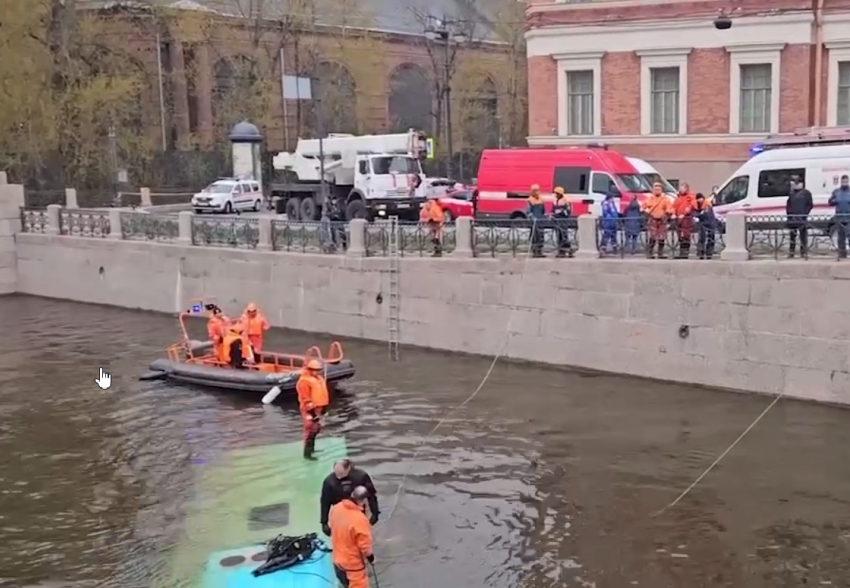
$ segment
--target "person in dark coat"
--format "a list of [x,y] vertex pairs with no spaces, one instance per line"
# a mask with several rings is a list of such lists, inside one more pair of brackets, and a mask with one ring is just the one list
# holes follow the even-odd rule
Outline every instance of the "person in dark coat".
[[829,199],[828,204],[835,207],[835,221],[837,224],[837,230],[839,257],[843,259],[847,257],[847,241],[850,236],[850,178],[847,174],[843,174],[840,179],[841,183],[839,188],[835,189]]
[[789,249],[789,257],[794,258],[796,251],[797,237],[799,236],[801,257],[806,257],[808,242],[808,218],[813,208],[813,200],[811,192],[805,188],[801,178],[794,176],[791,180],[791,190],[786,202],[786,225],[789,231],[790,244]]
[[697,193],[695,198],[696,204],[694,211],[698,226],[698,239],[697,251],[699,259],[712,259],[714,253],[717,224],[717,220],[710,200],[706,199],[702,193]]
[[323,481],[320,503],[320,521],[324,533],[330,537],[330,530],[328,524],[330,510],[332,506],[349,497],[354,489],[360,486],[365,487],[368,491],[368,502],[370,517],[370,522],[373,526],[378,522],[380,513],[379,509],[376,489],[370,476],[365,471],[355,467],[353,462],[349,459],[344,459],[334,463],[333,472]]
[[624,215],[625,252],[631,254],[637,253],[638,249],[638,240],[642,227],[642,215],[640,203],[637,198],[633,197],[627,206]]

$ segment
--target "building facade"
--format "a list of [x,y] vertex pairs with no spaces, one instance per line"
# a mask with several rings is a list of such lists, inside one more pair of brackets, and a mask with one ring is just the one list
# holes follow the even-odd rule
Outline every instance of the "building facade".
[[[769,135],[792,133],[801,127],[850,125],[850,0],[599,0],[575,1],[527,0],[527,42],[529,77],[529,144],[533,146],[569,146],[600,142],[653,164],[669,179],[689,182],[693,188],[704,191],[724,182],[747,157],[751,146]],[[713,22],[720,14],[729,15],[733,25],[724,31],[715,27]]]

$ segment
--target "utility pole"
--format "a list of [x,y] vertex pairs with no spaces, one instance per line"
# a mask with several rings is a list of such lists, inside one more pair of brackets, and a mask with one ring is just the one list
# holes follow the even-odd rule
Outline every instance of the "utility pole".
[[443,43],[444,53],[444,66],[442,90],[445,106],[445,135],[448,158],[446,168],[446,175],[451,179],[453,172],[453,150],[451,108],[451,83],[453,75],[454,56],[459,46],[467,42],[467,35],[457,29],[458,22],[444,18],[437,20],[434,24],[427,27],[425,33],[426,38],[433,42]]

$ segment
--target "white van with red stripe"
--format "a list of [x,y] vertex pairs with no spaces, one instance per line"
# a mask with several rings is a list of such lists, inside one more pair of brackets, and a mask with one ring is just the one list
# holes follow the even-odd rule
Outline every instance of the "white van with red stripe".
[[839,187],[841,175],[850,175],[850,144],[838,145],[772,149],[758,154],[742,165],[720,188],[715,197],[715,212],[722,216],[732,211],[744,211],[748,214],[759,215],[785,215],[787,197],[790,191],[790,179],[795,176],[799,176],[813,196],[814,206],[813,214],[831,214],[833,209],[827,203],[834,190]]

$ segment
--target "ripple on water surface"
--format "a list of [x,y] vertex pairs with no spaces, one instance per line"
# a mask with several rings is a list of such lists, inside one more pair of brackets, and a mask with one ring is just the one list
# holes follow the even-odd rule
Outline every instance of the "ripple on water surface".
[[[376,553],[382,588],[619,586],[719,586],[752,587],[847,586],[850,572],[850,412],[783,400],[679,506],[654,519],[650,515],[674,499],[763,409],[769,399],[605,376],[590,377],[537,367],[499,364],[482,393],[430,435],[434,425],[476,388],[490,360],[404,350],[401,364],[388,363],[384,345],[348,342],[345,349],[358,365],[358,375],[332,409],[327,435],[344,436],[353,455],[377,480],[385,519],[376,528]],[[291,405],[263,407],[258,400],[135,379],[176,335],[176,322],[167,316],[24,297],[0,297],[4,331],[0,349],[0,586],[145,587],[169,581],[169,556],[183,540],[187,504],[196,497],[196,473],[218,457],[232,450],[298,440],[299,417]],[[306,349],[315,337],[274,330],[267,346]],[[100,366],[113,374],[113,389],[103,393],[93,383]]]

